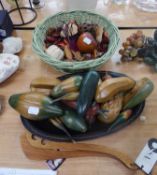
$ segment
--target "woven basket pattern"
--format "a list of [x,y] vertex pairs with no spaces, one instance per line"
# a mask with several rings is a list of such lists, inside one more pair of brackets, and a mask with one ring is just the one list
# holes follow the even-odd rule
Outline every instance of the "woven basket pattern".
[[[69,72],[74,72],[87,69],[93,69],[101,65],[111,58],[111,57],[115,52],[118,46],[120,38],[119,35],[118,29],[111,21],[104,17],[100,15],[91,12],[85,11],[73,11],[69,12],[65,12],[59,13],[53,16],[51,16],[47,18],[38,24],[35,29],[33,35],[33,39],[32,46],[37,55],[39,55],[41,59],[42,60],[57,69],[62,71]],[[97,24],[101,26],[105,27],[106,31],[108,32],[110,41],[109,45],[108,50],[105,54],[98,58],[92,60],[84,61],[73,61],[73,62],[58,60],[58,58],[52,57],[45,53],[44,49],[44,41],[47,29],[51,27],[55,27],[63,25],[64,23],[68,23],[70,19],[75,20],[76,20],[78,24],[84,23],[84,22]]]

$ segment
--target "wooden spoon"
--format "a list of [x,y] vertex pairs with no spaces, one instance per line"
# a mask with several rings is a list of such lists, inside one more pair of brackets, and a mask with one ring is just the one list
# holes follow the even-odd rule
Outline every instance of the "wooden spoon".
[[[51,152],[52,154],[50,155],[49,153],[48,155],[52,160],[53,155],[54,157],[57,156],[67,158],[71,157],[75,157],[94,156],[99,156],[103,157],[104,156],[108,156],[116,159],[123,163],[125,166],[131,169],[137,169],[137,166],[134,165],[133,161],[130,157],[125,154],[108,147],[99,145],[83,143],[78,143],[58,142],[48,141],[41,139],[33,139],[32,135],[28,133],[20,139],[23,146],[25,152],[28,153],[28,149],[27,151],[26,147],[30,147],[30,146],[34,147],[33,150],[36,149],[39,151],[38,153],[46,154]],[[37,153],[36,151],[36,155],[37,157]],[[31,156],[30,154],[29,158]]]
[[[21,143],[23,150],[25,154],[29,159],[38,160],[49,160],[61,158],[70,158],[81,157],[96,156],[100,157],[109,156],[119,160],[121,162],[128,168],[134,170],[136,170],[135,174],[138,175],[145,175],[145,173],[136,166],[132,160],[128,156],[123,153],[117,151],[112,148],[110,148],[103,146],[91,144],[81,143],[74,143],[58,142],[46,141],[42,139],[37,138],[33,138],[31,134],[27,132],[27,134],[21,136]],[[157,166],[152,170],[152,175],[156,175],[157,170]],[[99,147],[101,151],[97,152],[97,150]],[[93,147],[94,146],[95,148],[94,152],[93,150],[92,152]],[[85,151],[88,150],[88,146],[90,151]],[[77,149],[73,148],[76,147]],[[79,149],[81,150],[76,150]]]
[[36,160],[49,160],[61,158],[66,158],[81,157],[94,156],[96,156],[103,157],[104,155],[100,153],[87,151],[63,151],[58,149],[58,150],[49,149],[45,149],[32,146],[28,141],[25,135],[24,135],[22,136],[21,137],[21,142],[22,148],[25,154],[29,159]]

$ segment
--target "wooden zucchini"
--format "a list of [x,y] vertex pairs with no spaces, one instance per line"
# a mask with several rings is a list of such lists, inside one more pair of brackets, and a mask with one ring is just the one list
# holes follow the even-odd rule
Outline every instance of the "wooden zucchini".
[[79,76],[74,76],[69,78],[65,80],[64,80],[52,89],[51,94],[53,97],[58,97],[70,92],[75,92],[79,90],[82,80],[82,76],[77,75]]
[[150,95],[154,88],[153,82],[149,79],[148,78],[144,78],[143,83],[144,81],[143,85],[131,99],[126,104],[123,108],[124,109],[129,109],[134,107],[143,101]]
[[78,117],[77,113],[73,112],[75,111],[70,110],[66,110],[65,113],[61,118],[62,121],[66,127],[72,130],[80,132],[85,132],[87,131],[87,127],[84,119],[79,117]]
[[84,117],[88,109],[91,105],[95,95],[96,90],[99,80],[100,76],[99,75],[96,71],[89,71],[85,76],[83,80],[81,85],[80,92],[77,103],[77,112],[79,116],[80,117]]
[[103,103],[111,99],[117,94],[121,92],[124,92],[134,87],[135,83],[135,81],[128,77],[119,77],[117,78],[111,78],[104,81],[99,85],[96,92],[96,96],[95,98],[98,103]]
[[9,104],[24,117],[31,120],[41,120],[50,118],[63,115],[63,112],[61,108],[55,105],[52,105],[52,100],[48,97],[38,92],[31,92],[29,93],[18,94],[12,95],[9,99]]
[[35,79],[31,82],[30,87],[33,88],[40,88],[43,89],[41,88],[46,89],[52,89],[52,88],[60,83],[60,80],[59,80],[55,78],[40,77],[39,77]]
[[132,89],[127,92],[126,93],[124,96],[123,102],[123,106],[125,106],[133,96],[135,96],[136,93],[144,86],[145,86],[146,82],[147,84],[148,79],[147,78],[144,78],[140,79],[140,80],[136,82],[136,84]]

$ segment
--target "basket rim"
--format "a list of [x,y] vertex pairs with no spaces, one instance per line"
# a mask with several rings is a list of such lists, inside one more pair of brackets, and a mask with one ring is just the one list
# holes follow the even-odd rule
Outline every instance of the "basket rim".
[[53,15],[48,16],[46,17],[37,24],[34,30],[34,31],[37,30],[38,27],[40,26],[46,21],[50,18],[52,17],[56,17],[56,16],[65,14],[74,13],[87,13],[92,15],[96,15],[102,18],[103,18],[110,23],[116,27],[119,32],[119,30],[117,26],[112,20],[105,16],[101,15],[98,13],[87,10],[71,10],[69,11],[62,11],[57,13]]
[[[120,43],[120,36],[118,27],[112,21],[106,17],[94,12],[81,10],[74,10],[72,11],[65,11],[57,13],[54,15],[49,16],[44,19],[39,23],[38,23],[33,32],[33,35],[32,48],[35,52],[36,54],[40,56],[43,61],[52,66],[59,67],[57,68],[64,69],[86,69],[87,67],[90,68],[98,66],[103,63],[104,63],[109,60],[112,55],[114,54]],[[70,14],[72,13],[85,13],[89,15],[96,15],[103,19],[112,26],[112,28],[114,31],[114,41],[110,47],[108,48],[107,52],[102,55],[102,56],[95,59],[80,61],[68,61],[58,60],[55,58],[45,53],[43,49],[39,48],[37,43],[36,43],[38,39],[36,35],[40,30],[40,27],[42,27],[46,21],[50,19],[50,18],[54,18],[58,16],[59,15]],[[88,64],[93,64],[89,66]],[[68,66],[72,66],[71,68]]]

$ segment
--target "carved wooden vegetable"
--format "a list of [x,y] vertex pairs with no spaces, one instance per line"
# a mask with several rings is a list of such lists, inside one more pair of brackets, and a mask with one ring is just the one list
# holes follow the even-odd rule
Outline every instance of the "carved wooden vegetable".
[[104,81],[99,85],[97,89],[96,96],[95,98],[98,103],[103,103],[111,99],[117,94],[121,92],[124,92],[134,87],[135,83],[136,82],[132,79],[127,77],[120,77],[118,78],[114,78],[108,79]]
[[98,119],[103,122],[106,123],[112,123],[118,116],[122,108],[123,100],[123,94],[121,93],[119,94],[114,97],[113,98],[113,99],[109,101],[104,103],[101,108],[108,111],[109,112],[106,112],[103,116],[102,114],[98,116]]
[[52,106],[52,99],[46,96],[41,93],[37,92],[27,92],[29,93],[18,94],[12,95],[9,99],[9,104],[24,117],[31,120],[41,120],[55,117],[64,115],[63,114],[63,112],[61,108],[53,104]]
[[150,95],[154,88],[153,82],[149,79],[148,78],[144,78],[143,81],[143,85],[141,87],[137,92],[126,104],[123,108],[125,109],[129,109],[134,107],[143,101]]
[[61,119],[66,127],[72,130],[78,131],[81,132],[85,132],[87,131],[87,127],[84,119],[79,117],[78,117],[77,113],[73,112],[75,111],[70,110],[66,110],[65,113]]
[[147,83],[148,79],[147,78],[143,78],[141,79],[138,81],[137,81],[135,86],[124,95],[123,105],[125,106],[130,100],[133,96],[135,96],[138,91]]
[[39,77],[35,79],[31,82],[30,87],[33,88],[39,88],[48,89],[52,89],[52,88],[60,83],[60,80],[57,79],[52,77],[53,78],[48,77],[50,78],[46,77]]
[[70,92],[74,92],[78,91],[79,88],[81,84],[82,80],[82,76],[78,76],[80,75],[76,76],[73,76],[65,80],[64,80],[52,89],[51,95],[54,97],[58,97]]
[[79,117],[84,117],[87,111],[91,105],[94,98],[98,82],[99,82],[99,78],[100,78],[99,74],[95,71],[89,71],[85,76],[83,80],[81,85],[80,92],[77,103],[77,112]]

